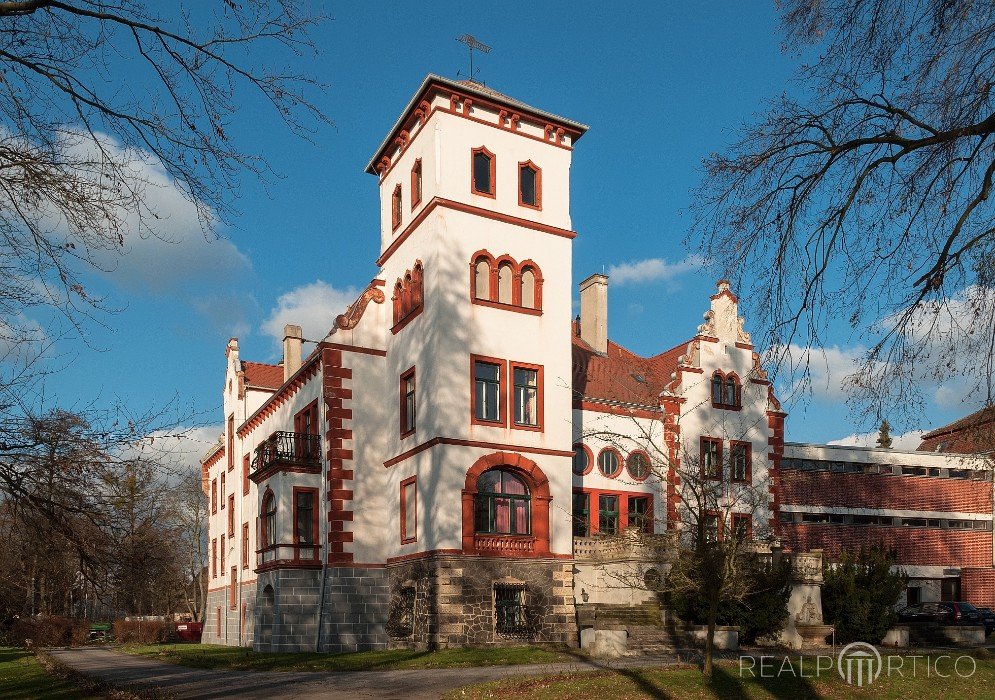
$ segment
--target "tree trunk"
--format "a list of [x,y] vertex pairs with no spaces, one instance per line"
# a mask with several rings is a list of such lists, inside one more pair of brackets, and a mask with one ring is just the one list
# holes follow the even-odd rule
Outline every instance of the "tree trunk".
[[703,675],[708,678],[712,678],[713,662],[714,638],[719,599],[716,594],[709,595],[709,604],[703,664]]

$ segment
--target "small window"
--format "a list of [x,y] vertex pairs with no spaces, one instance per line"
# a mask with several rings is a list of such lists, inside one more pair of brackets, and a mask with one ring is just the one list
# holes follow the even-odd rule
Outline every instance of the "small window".
[[573,537],[586,537],[590,535],[590,497],[588,493],[576,492],[573,495]]
[[474,269],[474,296],[478,299],[490,299],[490,265],[488,260],[481,259],[476,262]]
[[211,488],[211,510],[212,514],[216,514],[218,510],[218,489],[217,478],[212,479]]
[[221,509],[224,509],[226,505],[226,476],[223,471],[220,476],[220,505]]
[[652,513],[650,510],[650,498],[647,496],[629,496],[627,504],[628,511],[627,516],[627,524],[629,528],[634,528],[640,531],[651,533],[653,530],[653,522]]
[[478,533],[496,534],[527,535],[531,533],[531,496],[527,485],[519,478],[507,470],[493,469],[482,474],[477,481],[478,492],[475,498],[475,526]]
[[228,528],[227,532],[229,537],[234,537],[235,533],[235,530],[234,494],[228,495],[228,523],[227,521]]
[[725,394],[724,405],[731,407],[736,407],[740,406],[739,393],[739,386],[734,377],[727,377],[725,384]]
[[236,610],[238,606],[237,566],[232,566],[230,571],[229,592],[229,606],[231,610]]
[[648,457],[644,452],[638,451],[630,453],[626,462],[626,467],[629,475],[633,480],[641,481],[647,478],[650,472],[650,466]]
[[392,229],[395,230],[400,226],[402,213],[402,191],[401,186],[399,183],[393,191],[391,205],[391,213]]
[[599,502],[599,532],[608,535],[613,535],[619,533],[619,521],[620,517],[619,508],[619,497],[615,495],[600,494],[598,498]]
[[519,205],[539,209],[541,206],[541,172],[538,167],[529,162],[519,164]]
[[235,437],[234,414],[230,414],[227,420],[227,451],[226,449],[227,467],[228,471],[232,471],[234,468],[234,441]]
[[315,510],[315,503],[317,495],[316,490],[308,489],[295,489],[294,496],[295,500],[294,509],[295,513],[294,542],[297,547],[297,556],[301,559],[317,559],[317,514]]
[[576,444],[574,447],[574,453],[572,461],[572,468],[575,475],[582,475],[588,473],[591,466],[591,456],[589,451],[583,444]]
[[241,564],[244,569],[249,567],[249,554],[250,550],[249,545],[249,523],[243,523],[242,526],[241,555]]
[[521,306],[532,309],[537,308],[536,299],[536,279],[534,271],[529,268],[525,268],[521,275]]
[[500,264],[498,268],[498,302],[505,304],[513,304],[513,295],[514,273],[512,265],[506,262]]
[[524,588],[520,586],[495,585],[495,631],[500,635],[519,635],[527,632],[527,620],[524,601]]
[[417,493],[416,478],[412,477],[401,482],[400,507],[400,519],[401,527],[400,538],[402,543],[408,543],[416,541],[417,521]]
[[751,444],[742,442],[734,442],[731,446],[731,480],[741,482],[747,482],[751,480],[751,462],[752,448]]
[[710,438],[702,438],[701,443],[701,462],[703,474],[706,478],[719,479],[720,481],[723,477],[722,454],[721,441]]
[[250,488],[250,481],[249,476],[251,465],[251,458],[249,454],[243,455],[242,476],[242,491],[243,495],[248,495]]
[[475,193],[493,197],[495,193],[494,188],[494,183],[495,163],[494,156],[484,148],[473,149],[472,156],[472,191]]
[[414,630],[414,612],[416,597],[416,589],[410,585],[399,590],[391,601],[386,628],[389,635],[395,638],[401,638],[410,637]]
[[421,202],[423,182],[422,177],[422,160],[417,158],[412,169],[411,176],[411,205],[412,209]]
[[219,553],[220,555],[220,574],[223,578],[225,572],[226,564],[226,537],[223,533],[220,537]]
[[218,543],[215,537],[211,542],[211,554],[212,574],[212,578],[217,578],[218,574]]
[[538,369],[527,367],[521,367],[515,366],[513,370],[514,394],[514,421],[517,426],[539,427],[539,388],[540,373]]
[[276,523],[277,507],[275,495],[269,491],[264,498],[263,507],[263,538],[266,548],[275,547],[277,543],[276,536]]
[[598,458],[598,467],[601,474],[606,477],[613,478],[618,475],[621,469],[621,460],[618,452],[613,448],[606,448],[600,451]]
[[474,366],[475,401],[474,414],[476,419],[480,421],[497,422],[501,420],[500,402],[501,388],[501,365],[480,361],[475,361]]
[[415,369],[411,368],[400,377],[400,422],[401,436],[405,437],[413,433],[416,428],[416,388]]

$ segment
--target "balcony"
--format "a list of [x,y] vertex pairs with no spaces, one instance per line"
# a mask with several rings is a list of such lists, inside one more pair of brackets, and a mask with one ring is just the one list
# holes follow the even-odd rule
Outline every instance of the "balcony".
[[258,483],[275,473],[283,471],[307,473],[321,473],[321,443],[319,435],[281,431],[277,431],[258,446],[255,451],[251,466],[250,477],[254,482]]
[[320,548],[318,544],[298,543],[277,543],[265,547],[256,551],[256,572],[274,569],[289,568],[300,568],[309,569],[321,567],[320,556]]
[[573,537],[573,550],[575,559],[580,562],[605,563],[633,561],[652,562],[664,562],[671,561],[676,551],[676,539],[673,533],[647,534],[630,527],[622,533],[615,535],[596,535],[588,537]]

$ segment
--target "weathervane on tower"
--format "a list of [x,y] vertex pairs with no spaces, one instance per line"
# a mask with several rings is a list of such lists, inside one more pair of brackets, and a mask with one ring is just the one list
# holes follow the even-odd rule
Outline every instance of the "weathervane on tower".
[[[491,52],[491,47],[481,42],[468,33],[456,38],[457,41],[466,45],[469,50],[469,60],[470,66],[468,79],[477,83],[475,79],[476,73],[480,71],[474,68],[473,58],[474,50],[480,51],[485,54]],[[461,74],[458,71],[457,77]]]

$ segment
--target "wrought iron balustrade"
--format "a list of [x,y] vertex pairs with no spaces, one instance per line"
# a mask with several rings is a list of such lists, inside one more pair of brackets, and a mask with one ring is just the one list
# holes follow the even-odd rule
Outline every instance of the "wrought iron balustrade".
[[256,448],[252,464],[252,471],[257,472],[266,470],[272,467],[283,467],[287,466],[320,470],[321,444],[319,435],[281,431],[277,431],[268,438]]

